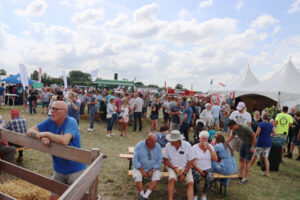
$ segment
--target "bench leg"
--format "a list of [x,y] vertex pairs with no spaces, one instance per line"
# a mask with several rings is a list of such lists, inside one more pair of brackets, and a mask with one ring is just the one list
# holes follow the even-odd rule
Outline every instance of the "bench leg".
[[220,183],[220,192],[219,190],[220,194],[222,194],[222,186],[223,186],[221,182]]
[[227,187],[228,186],[224,185],[224,199],[226,196],[226,191]]
[[130,159],[129,162],[129,170],[133,169],[132,168],[132,159]]

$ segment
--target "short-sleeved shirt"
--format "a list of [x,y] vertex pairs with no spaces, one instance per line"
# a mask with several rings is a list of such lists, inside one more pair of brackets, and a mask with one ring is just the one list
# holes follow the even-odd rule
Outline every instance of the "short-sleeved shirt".
[[186,108],[183,112],[181,117],[180,118],[181,121],[186,113],[187,115],[187,117],[183,123],[190,124],[191,123],[191,119],[193,114],[193,111],[191,107],[190,106]]
[[235,111],[233,111],[230,116],[229,119],[231,119],[238,123],[239,124],[247,124],[252,121],[251,115],[247,112],[245,111],[242,113],[241,113],[237,110]]
[[289,129],[289,124],[292,123],[293,123],[293,119],[292,119],[291,115],[290,115],[286,113],[281,113],[277,114],[277,115],[275,119],[275,121],[278,121],[276,129],[276,133],[279,134],[288,133]]
[[[63,123],[59,128],[56,123],[50,119],[52,118],[48,118],[37,125],[37,129],[38,128],[40,132],[44,132],[48,131],[54,134],[61,135],[67,134],[68,133],[72,135],[72,139],[68,145],[74,147],[81,148],[81,140],[79,130],[77,123],[74,118],[68,117],[67,116],[65,120]],[[53,163],[53,167],[56,172],[63,174],[69,174],[77,172],[82,170],[86,168],[86,165],[81,163],[69,160],[55,156],[52,156]]]
[[238,123],[239,127],[237,130],[233,130],[233,135],[237,135],[242,141],[245,144],[252,144],[252,135],[253,131],[252,128],[247,125],[243,124],[239,124]]
[[271,135],[273,127],[272,123],[268,122],[260,122],[258,126],[261,130],[260,134],[257,139],[255,147],[270,147],[272,146]]
[[165,147],[165,149],[163,157],[164,158],[168,159],[169,162],[173,165],[177,167],[182,167],[183,169],[184,170],[188,162],[195,159],[194,153],[191,145],[189,142],[181,140],[181,146],[176,150],[175,146],[171,145],[171,144],[169,141]]
[[[90,102],[90,103],[95,101],[97,99],[93,96],[91,97],[87,97],[87,101],[85,102]],[[89,111],[90,110],[95,110],[96,108],[96,104],[88,104]]]
[[86,94],[81,94],[81,92],[78,96],[78,97],[83,105],[85,102],[86,104],[87,96]]
[[[211,159],[212,159],[210,151],[208,149],[204,152],[201,148],[200,150],[199,144],[195,144],[193,147],[193,149],[195,156],[195,164],[202,170],[206,170],[211,168]],[[214,150],[213,146],[210,144],[208,144],[211,148],[212,149]]]
[[213,105],[211,109],[211,112],[214,118],[218,118],[220,113],[220,106],[218,105]]
[[134,103],[136,106],[135,110],[133,111],[136,112],[142,112],[142,110],[144,102],[142,98],[138,97],[137,97],[134,102]]
[[79,110],[79,103],[77,101],[73,101],[73,102],[78,109],[78,110],[75,110],[72,105],[71,103],[68,107],[68,116],[72,117],[76,119],[78,119],[79,115],[78,117]]
[[50,100],[51,93],[47,92],[42,92],[42,101],[45,102],[49,102]]
[[[178,123],[179,125],[180,121],[179,116],[177,115],[171,115],[171,122],[176,123]],[[181,106],[178,106],[176,105],[172,107],[170,111],[175,113],[181,111]]]

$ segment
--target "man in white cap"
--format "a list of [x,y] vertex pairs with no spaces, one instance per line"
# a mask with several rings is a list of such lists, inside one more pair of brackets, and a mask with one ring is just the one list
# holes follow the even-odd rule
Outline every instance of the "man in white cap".
[[[236,108],[237,110],[232,112],[229,118],[229,119],[233,120],[237,123],[240,124],[244,124],[249,126],[250,128],[251,126],[252,119],[250,114],[245,110],[246,108],[246,106],[244,102],[239,102]],[[230,145],[233,150],[237,150],[239,153],[239,149],[241,142],[240,138],[236,135],[232,141],[231,139]],[[232,131],[229,127],[228,130],[227,135],[229,136],[231,133]]]
[[191,145],[188,141],[183,141],[184,138],[178,130],[174,130],[166,136],[167,140],[169,141],[166,146],[163,157],[165,163],[168,168],[168,174],[169,178],[168,187],[168,199],[171,200],[173,199],[173,197],[175,182],[179,179],[180,183],[184,181],[187,185],[187,199],[192,200],[194,191],[193,192],[193,188],[194,182],[191,167],[195,158],[193,150]]

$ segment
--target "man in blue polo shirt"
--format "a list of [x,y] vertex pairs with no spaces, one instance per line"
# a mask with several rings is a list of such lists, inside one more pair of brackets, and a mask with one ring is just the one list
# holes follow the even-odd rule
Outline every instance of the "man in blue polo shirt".
[[190,108],[190,103],[192,102],[188,101],[186,104],[186,106],[180,118],[180,125],[179,132],[180,130],[181,134],[184,134],[185,140],[188,141],[189,141],[188,130],[190,127],[191,120],[193,115],[193,111],[191,107]]
[[[37,125],[29,129],[26,134],[27,135],[41,140],[42,143],[47,146],[51,146],[51,142],[81,148],[81,140],[79,130],[77,123],[75,119],[67,116],[68,111],[67,104],[61,101],[57,101],[52,104],[51,111],[51,118],[48,118]],[[86,165],[84,164],[54,156],[52,156],[54,172],[53,178],[57,181],[66,184],[71,185],[81,174],[86,167]],[[51,194],[50,200],[58,199],[59,196],[56,194]]]

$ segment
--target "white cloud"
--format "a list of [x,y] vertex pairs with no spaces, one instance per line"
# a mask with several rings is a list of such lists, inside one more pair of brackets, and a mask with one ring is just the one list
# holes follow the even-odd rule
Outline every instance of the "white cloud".
[[299,12],[300,10],[300,0],[295,0],[292,4],[290,10],[289,8],[288,13],[292,14],[291,13]]
[[108,21],[105,22],[104,27],[115,29],[117,29],[121,28],[126,25],[127,21],[128,23],[128,19],[127,15],[126,15],[122,13],[120,13],[114,20]]
[[137,22],[150,22],[154,21],[156,17],[159,12],[159,6],[155,3],[150,4],[152,5],[146,5],[138,9],[134,12],[134,21]]
[[178,45],[193,44],[197,44],[202,43],[203,46],[205,42],[215,42],[226,34],[230,33],[235,32],[236,28],[237,21],[235,19],[227,18],[222,19],[218,18],[213,18],[198,24],[196,20],[184,21],[180,20],[169,23],[166,27],[162,30],[160,35],[162,40],[170,41]]
[[104,11],[101,9],[87,9],[79,13],[76,13],[72,18],[72,22],[74,22],[78,24],[92,24],[98,21],[99,21],[103,20],[104,16]]
[[282,28],[278,25],[276,26],[275,26],[272,32],[273,35],[276,35],[281,29]]
[[18,9],[13,12],[17,15],[24,16],[40,16],[44,14],[48,6],[45,0],[35,0],[30,3],[30,4],[26,6],[26,9]]
[[213,2],[213,0],[200,0],[199,7],[200,9],[206,7],[212,6]]
[[251,23],[251,28],[263,29],[271,25],[277,24],[278,22],[278,20],[273,17],[269,15],[263,14],[265,15],[262,15],[256,18],[256,20]]
[[182,20],[186,19],[187,18],[191,15],[190,12],[185,9],[181,9],[179,13],[178,14],[178,18]]
[[241,1],[239,1],[236,6],[236,10],[240,10],[243,6],[243,2]]

